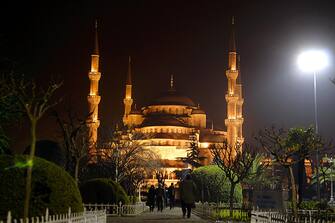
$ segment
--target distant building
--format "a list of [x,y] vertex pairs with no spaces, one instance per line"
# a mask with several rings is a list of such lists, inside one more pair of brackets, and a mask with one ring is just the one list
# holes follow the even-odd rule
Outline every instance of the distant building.
[[[244,101],[242,95],[242,87],[239,75],[238,59],[235,40],[234,21],[232,21],[232,28],[230,36],[228,68],[226,72],[228,87],[225,99],[227,106],[227,116],[225,120],[227,131],[215,129],[211,126],[207,127],[207,114],[192,99],[179,93],[175,86],[173,76],[171,76],[170,84],[170,88],[159,97],[154,99],[146,106],[138,108],[134,105],[132,90],[133,85],[132,80],[131,61],[130,57],[125,87],[123,124],[133,131],[145,134],[151,137],[145,139],[141,139],[141,143],[147,148],[158,154],[164,163],[165,176],[167,176],[166,183],[177,181],[174,176],[173,171],[188,167],[180,158],[186,158],[192,136],[196,136],[195,138],[202,156],[205,157],[202,164],[208,164],[212,161],[208,148],[210,144],[221,143],[225,140],[231,145],[244,142],[242,131],[243,121],[243,116],[242,107]],[[95,50],[92,55],[92,66],[89,75],[90,83],[90,92],[88,98],[89,109],[91,113],[91,117],[87,122],[90,129],[90,138],[94,144],[97,140],[97,130],[99,126],[98,113],[98,107],[100,100],[98,93],[98,85],[100,77],[100,73],[98,68],[99,60],[99,56],[97,34],[96,30]],[[93,147],[89,152],[94,155],[96,148]]]

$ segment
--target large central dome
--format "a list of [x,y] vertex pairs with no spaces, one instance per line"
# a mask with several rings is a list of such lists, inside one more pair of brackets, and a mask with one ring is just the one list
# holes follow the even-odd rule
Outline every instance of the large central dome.
[[188,97],[184,96],[180,94],[175,90],[174,89],[170,89],[170,90],[160,95],[158,98],[154,99],[151,105],[180,105],[194,107],[196,106],[194,102]]

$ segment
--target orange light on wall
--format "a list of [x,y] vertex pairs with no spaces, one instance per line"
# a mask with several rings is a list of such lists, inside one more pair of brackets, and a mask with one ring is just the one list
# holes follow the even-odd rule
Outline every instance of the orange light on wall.
[[203,143],[201,143],[202,148],[208,148],[209,147],[209,143],[205,142]]

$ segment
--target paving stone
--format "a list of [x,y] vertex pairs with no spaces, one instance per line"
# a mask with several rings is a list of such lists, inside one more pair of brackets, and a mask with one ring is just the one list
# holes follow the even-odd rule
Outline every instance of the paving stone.
[[146,222],[151,223],[177,223],[181,222],[194,223],[205,223],[210,222],[210,221],[202,219],[199,217],[193,214],[192,213],[191,218],[187,219],[182,217],[182,212],[180,207],[175,207],[175,208],[171,210],[167,208],[162,211],[164,212],[157,212],[157,209],[153,212],[146,212],[138,216],[130,217],[109,217],[106,223],[143,223],[141,222],[146,223]]

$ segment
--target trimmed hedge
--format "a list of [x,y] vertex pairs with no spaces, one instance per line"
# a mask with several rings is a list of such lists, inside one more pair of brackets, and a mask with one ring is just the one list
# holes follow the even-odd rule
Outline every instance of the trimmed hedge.
[[[76,184],[72,177],[62,168],[48,161],[41,158],[35,157],[34,161],[32,177],[32,191],[30,205],[29,216],[41,216],[45,214],[46,207],[48,208],[50,214],[58,214],[67,213],[69,206],[75,212],[83,211],[82,201],[80,193]],[[25,166],[26,156],[21,155],[17,156],[0,155],[0,219],[5,219],[7,215],[7,211],[10,210],[14,218],[19,218],[23,217],[23,210],[25,193],[26,177],[26,168]]]
[[[196,194],[196,199],[201,202],[202,196],[201,191],[203,188],[204,201],[211,202],[222,202],[227,203],[229,202],[230,182],[226,179],[222,170],[216,165],[210,165],[206,166],[200,167],[194,170],[191,174],[192,178],[196,184],[198,190],[198,194]],[[235,189],[234,198],[234,202],[238,203],[242,203],[242,188],[240,184],[238,184]]]
[[117,183],[110,179],[106,178],[95,178],[97,179],[92,179],[87,181],[83,183],[80,187],[81,194],[84,202],[85,203],[90,204],[88,203],[95,204],[95,203],[102,204],[106,204],[108,203],[113,204],[117,204],[121,201],[124,205],[125,204],[129,203],[129,199],[126,193],[120,184]]

